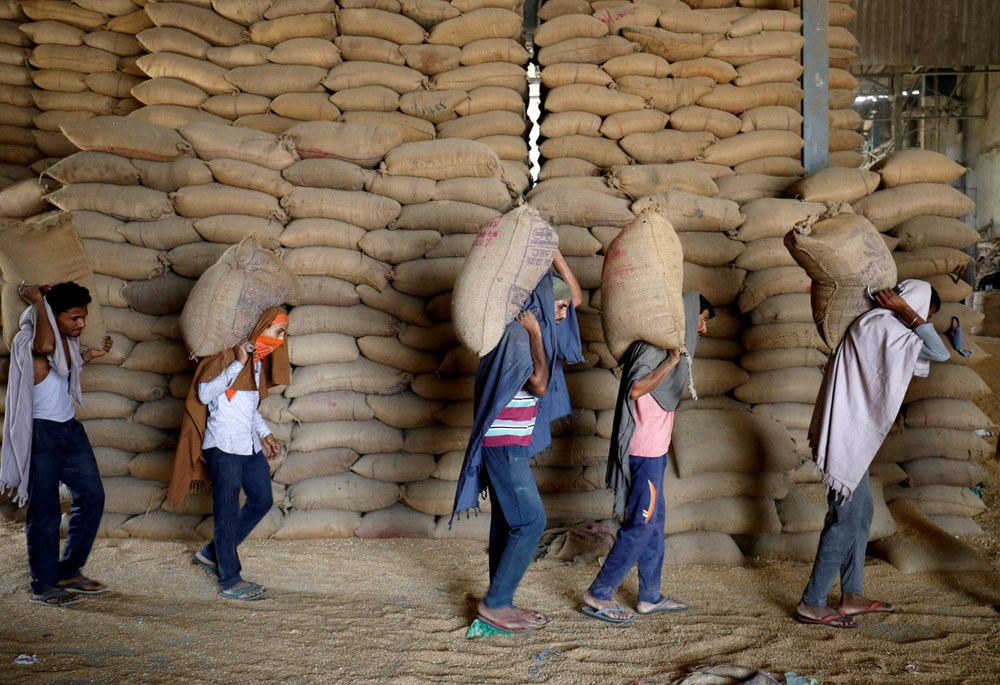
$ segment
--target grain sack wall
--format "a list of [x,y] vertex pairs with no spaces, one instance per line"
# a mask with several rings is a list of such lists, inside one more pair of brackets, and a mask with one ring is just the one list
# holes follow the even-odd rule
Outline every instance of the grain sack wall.
[[[611,508],[603,480],[618,382],[600,324],[600,277],[604,251],[617,232],[645,207],[659,206],[678,232],[684,251],[685,287],[702,291],[719,308],[694,364],[699,402],[684,401],[668,478],[668,551],[675,562],[742,563],[744,554],[810,559],[826,507],[822,489],[806,463],[805,431],[828,350],[811,318],[808,278],[781,243],[797,222],[884,206],[879,193],[898,194],[886,175],[862,170],[850,65],[856,46],[844,27],[854,14],[847,3],[831,2],[831,169],[802,179],[800,13],[792,0],[660,0],[635,3],[552,0],[541,5],[533,45],[542,81],[541,175],[529,191],[526,137],[527,62],[520,3],[493,0],[257,2],[87,4],[105,23],[79,27],[78,4],[33,0],[40,7],[68,10],[84,35],[106,31],[123,35],[114,72],[140,79],[114,107],[61,121],[56,130],[82,152],[58,155],[31,140],[35,165],[18,216],[40,219],[54,206],[71,213],[96,273],[98,301],[116,347],[86,372],[84,419],[109,492],[104,535],[200,538],[211,534],[210,499],[192,499],[183,510],[161,506],[191,365],[181,340],[177,317],[196,278],[230,246],[248,238],[279,252],[301,279],[304,293],[291,312],[292,382],[265,402],[262,412],[288,452],[274,467],[275,508],[254,535],[281,538],[336,536],[485,536],[490,513],[446,525],[471,419],[475,356],[459,344],[449,321],[453,281],[480,227],[524,196],[559,231],[560,247],[588,295],[579,317],[588,362],[566,374],[575,410],[535,469],[551,523],[607,518]],[[972,502],[945,511],[939,500],[962,489],[953,465],[976,466],[973,457],[958,458],[941,443],[925,457],[885,458],[886,497],[932,502],[942,523],[974,531]],[[983,418],[973,413],[966,365],[950,365],[907,409],[907,424],[885,449],[920,427],[946,440],[961,433],[970,454]],[[934,224],[899,262],[952,264],[956,225]],[[874,538],[892,533],[892,517],[879,498]],[[870,218],[894,247],[897,221]],[[900,488],[900,469],[924,478],[920,487]],[[4,18],[4,28],[41,20],[37,13]],[[963,211],[924,204],[920,219]],[[950,303],[949,310],[969,326],[971,311]],[[946,196],[948,178],[915,181],[936,184]],[[30,99],[36,115],[52,106]]]

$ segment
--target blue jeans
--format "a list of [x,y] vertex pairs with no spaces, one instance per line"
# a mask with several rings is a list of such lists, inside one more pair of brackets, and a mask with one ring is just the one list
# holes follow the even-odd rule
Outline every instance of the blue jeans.
[[874,510],[869,477],[867,471],[856,488],[851,499],[840,503],[833,489],[828,492],[828,509],[811,575],[802,598],[806,603],[816,607],[826,606],[828,596],[839,571],[842,593],[862,593],[865,554]]
[[[33,423],[26,533],[29,568],[32,578],[32,592],[40,594],[56,586],[57,582],[79,576],[92,548],[104,509],[104,490],[93,451],[82,425],[74,419],[64,422],[35,419]],[[61,557],[59,553],[61,513],[59,491],[60,481],[66,484],[73,496],[67,536]]]
[[663,493],[663,480],[667,459],[665,455],[655,458],[629,456],[631,478],[626,507],[625,521],[617,533],[615,542],[600,571],[587,591],[594,597],[601,600],[608,600],[621,584],[633,565],[638,565],[639,590],[639,601],[654,603],[662,601],[661,588],[661,579],[664,556],[664,539],[665,507]]
[[[213,539],[201,549],[203,555],[217,563],[220,589],[228,590],[242,581],[241,572],[242,568],[237,552],[237,546],[241,544],[271,508],[273,500],[269,467],[261,451],[251,455],[236,455],[227,453],[215,448],[206,448],[204,454],[212,482],[213,494]],[[246,493],[246,500],[243,506],[239,505],[240,489]]]
[[513,606],[514,593],[533,559],[546,524],[546,519],[540,496],[530,466],[530,455],[525,447],[483,447],[483,464],[489,480],[489,492],[492,509],[489,542],[489,567],[490,587],[482,601],[488,608],[508,608]]

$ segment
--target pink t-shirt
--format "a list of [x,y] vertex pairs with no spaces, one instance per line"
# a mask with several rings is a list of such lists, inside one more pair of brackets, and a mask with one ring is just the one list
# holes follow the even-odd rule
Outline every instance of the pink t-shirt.
[[634,403],[633,416],[636,424],[629,448],[629,456],[656,458],[666,454],[670,445],[674,420],[674,412],[669,412],[661,408],[652,395],[648,393],[638,398]]

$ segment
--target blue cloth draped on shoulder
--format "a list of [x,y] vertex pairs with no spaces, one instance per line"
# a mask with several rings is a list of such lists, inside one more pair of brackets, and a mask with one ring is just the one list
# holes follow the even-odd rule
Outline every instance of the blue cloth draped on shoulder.
[[[474,421],[457,487],[452,516],[462,511],[478,508],[479,495],[485,490],[487,483],[486,474],[482,473],[482,438],[498,415],[528,379],[533,369],[528,333],[516,319],[507,325],[498,345],[480,360],[476,376],[474,404]],[[539,405],[531,451],[535,453],[547,447],[551,441],[550,421],[570,412],[570,404],[559,358],[575,364],[582,355],[575,315],[571,307],[566,322],[556,326],[551,277],[546,274],[526,301],[524,309],[534,309],[537,313],[550,374],[550,387]],[[561,391],[553,392],[553,378],[558,374]],[[569,323],[573,325],[571,333],[562,333]]]

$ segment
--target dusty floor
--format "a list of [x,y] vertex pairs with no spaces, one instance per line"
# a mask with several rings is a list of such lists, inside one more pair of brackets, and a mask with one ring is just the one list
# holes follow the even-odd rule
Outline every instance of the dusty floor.
[[[725,663],[807,675],[829,685],[900,683],[954,685],[1000,683],[1000,573],[903,575],[884,562],[868,561],[866,592],[897,604],[898,614],[865,618],[855,632],[800,625],[788,618],[810,571],[805,564],[754,562],[746,568],[680,567],[666,569],[666,591],[693,605],[685,614],[643,618],[625,629],[594,621],[578,613],[579,597],[597,568],[542,560],[531,568],[518,595],[518,603],[551,613],[554,622],[536,634],[467,641],[465,634],[478,595],[485,589],[486,557],[481,543],[458,541],[377,541],[253,542],[240,548],[246,576],[272,588],[271,600],[245,604],[220,599],[207,575],[189,562],[193,545],[132,540],[99,540],[86,571],[113,586],[114,592],[59,611],[29,603],[23,527],[6,523],[0,532],[0,683],[380,683],[523,683],[665,685],[699,663]],[[977,520],[988,534],[970,541],[1000,567],[1000,463],[989,460],[988,511]],[[980,404],[993,419],[1000,422],[1000,339],[976,339],[993,356],[976,367],[997,393]],[[21,652],[38,656],[32,666],[12,663]],[[634,575],[619,598],[634,604]]]

